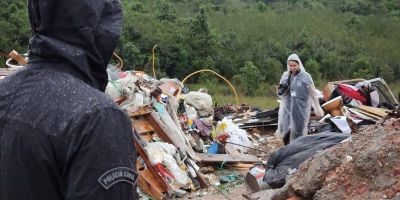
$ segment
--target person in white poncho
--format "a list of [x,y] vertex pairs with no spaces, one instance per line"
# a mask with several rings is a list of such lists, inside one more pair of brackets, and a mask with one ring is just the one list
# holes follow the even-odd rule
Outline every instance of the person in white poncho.
[[319,103],[316,90],[311,75],[307,73],[298,55],[293,54],[288,57],[287,64],[287,71],[284,72],[280,80],[280,83],[278,87],[278,95],[280,98],[280,103],[278,121],[278,128],[275,134],[278,137],[283,139],[285,145],[297,138],[303,135],[306,135],[308,131],[308,125],[311,109],[313,106],[316,116],[322,116],[324,113]]

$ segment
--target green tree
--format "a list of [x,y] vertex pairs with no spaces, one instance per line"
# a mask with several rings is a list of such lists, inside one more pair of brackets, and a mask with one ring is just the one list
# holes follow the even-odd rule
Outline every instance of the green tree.
[[342,58],[337,52],[329,52],[322,60],[321,66],[320,70],[324,78],[330,80],[337,80],[344,79],[345,77],[345,75],[341,73],[341,71],[340,69],[343,63]]
[[366,57],[359,57],[359,58],[355,60],[352,64],[352,75],[351,73],[352,78],[359,78],[370,79],[374,77],[374,72],[371,63],[370,59]]
[[316,60],[312,59],[311,59],[306,62],[304,68],[305,66],[306,71],[311,74],[312,77],[315,82],[319,82],[321,79],[321,74],[319,70],[319,64]]
[[390,67],[387,65],[383,65],[382,67],[381,65],[379,72],[379,76],[384,78],[387,82],[391,82],[395,80],[395,73],[394,69]]
[[267,7],[265,3],[263,2],[258,2],[256,5],[256,7],[259,12],[263,12],[267,11]]
[[261,74],[259,69],[250,61],[246,62],[244,67],[240,68],[240,74],[235,77],[236,80],[239,80],[240,83],[243,88],[246,95],[251,95],[249,96],[255,95],[256,92],[264,80],[264,78]]
[[128,42],[122,46],[122,56],[127,70],[128,69],[142,69],[145,63],[146,56],[142,54],[141,53],[139,48],[135,46],[132,42]]
[[134,11],[139,12],[143,12],[144,10],[144,4],[142,2],[138,1],[134,1],[131,6],[131,9]]
[[189,26],[189,34],[187,39],[187,43],[188,43],[191,49],[191,60],[190,65],[195,69],[199,69],[210,64],[210,63],[214,63],[214,60],[211,58],[214,53],[214,46],[212,33],[209,24],[205,6],[201,6],[198,12],[194,18],[190,19]]
[[[12,50],[16,50],[20,53],[25,53],[28,49],[28,42],[31,35],[27,12],[26,1],[22,0],[2,0],[0,3],[0,51],[7,54]],[[1,67],[3,67],[5,62],[5,58],[0,56]]]
[[176,10],[174,6],[174,4],[167,0],[156,0],[155,3],[155,8],[157,11],[156,16],[159,20],[163,20],[172,21],[176,19]]
[[278,83],[283,72],[283,65],[278,59],[274,58],[269,58],[261,65],[260,70],[264,79],[267,82],[271,84],[276,84]]

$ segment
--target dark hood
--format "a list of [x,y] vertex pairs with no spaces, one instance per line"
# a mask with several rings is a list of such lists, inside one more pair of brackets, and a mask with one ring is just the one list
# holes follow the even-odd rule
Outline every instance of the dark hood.
[[119,0],[28,0],[29,19],[31,24],[33,35],[30,41],[29,58],[29,64],[33,66],[42,66],[47,64],[51,64],[55,67],[73,74],[92,86],[103,91],[107,83],[107,75],[106,68],[109,61],[116,46],[121,31],[122,19],[122,10]]

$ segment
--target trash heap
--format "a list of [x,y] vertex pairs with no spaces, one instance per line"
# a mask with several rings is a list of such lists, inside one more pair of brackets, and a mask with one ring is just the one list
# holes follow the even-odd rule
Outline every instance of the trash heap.
[[399,179],[400,175],[400,118],[387,118],[372,126],[366,127],[351,137],[351,139],[339,144],[335,147],[319,153],[302,164],[296,174],[289,178],[285,186],[278,190],[269,190],[273,199],[277,200],[295,197],[298,199],[353,199],[359,200],[366,199],[400,199],[400,183]]
[[[246,181],[251,194],[243,195],[250,199],[381,199],[400,198],[399,172],[400,166],[400,134],[399,104],[382,78],[367,80],[360,79],[345,81],[330,82],[324,90],[324,98],[320,101],[327,115],[321,119],[315,118],[309,122],[309,134],[298,138],[289,144],[275,151],[268,157],[264,172],[252,168],[247,175],[254,181]],[[357,84],[368,85],[370,98],[369,103],[357,95],[362,94]],[[253,178],[258,176],[257,183]]]
[[248,133],[233,122],[232,117],[223,117],[221,121],[214,121],[214,111],[212,98],[204,88],[197,91],[188,91],[178,79],[155,79],[140,71],[131,71],[123,72],[110,65],[107,70],[109,77],[109,82],[105,91],[113,100],[119,104],[121,109],[127,112],[132,120],[135,140],[135,145],[139,155],[137,162],[139,176],[138,183],[140,190],[154,199],[159,199],[175,197],[182,197],[188,193],[214,185],[218,185],[220,180],[213,174],[213,170],[207,170],[209,166],[218,165],[222,167],[230,167],[247,171],[255,163],[261,160],[255,156],[247,154],[248,150],[254,146],[248,137]]
[[[245,180],[247,193],[242,196],[252,199],[400,199],[400,111],[398,102],[383,79],[377,78],[369,80],[359,79],[329,82],[321,94],[320,103],[326,114],[323,118],[319,119],[312,112],[308,126],[308,135],[300,137],[285,146],[273,134],[277,126],[279,108],[263,111],[247,105],[225,105],[214,108],[212,98],[205,89],[190,91],[177,79],[156,79],[140,71],[121,71],[114,66],[108,65],[108,84],[105,92],[132,118],[132,127],[134,131],[135,145],[139,155],[137,160],[138,182],[142,197],[147,195],[154,199],[164,199],[176,197],[188,197],[190,193],[196,195],[202,189],[215,187],[221,183],[230,183],[238,179]],[[15,70],[27,64],[27,57],[12,50],[6,63],[9,68],[0,70],[0,80]],[[235,170],[235,172],[217,173],[214,168]],[[245,175],[236,171],[246,171]]]
[[335,131],[345,133],[356,133],[358,128],[367,125],[375,124],[380,120],[387,116],[388,112],[395,109],[399,104],[386,83],[382,78],[367,80],[359,79],[331,82],[328,83],[323,92],[323,102],[322,107],[328,114],[320,120],[310,124],[309,132],[311,133],[327,131]]

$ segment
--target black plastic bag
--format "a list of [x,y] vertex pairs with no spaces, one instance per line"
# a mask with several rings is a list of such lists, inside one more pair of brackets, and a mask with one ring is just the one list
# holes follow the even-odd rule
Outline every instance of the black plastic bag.
[[313,135],[302,136],[296,139],[288,145],[281,148],[272,153],[268,160],[264,177],[264,182],[268,183],[272,188],[278,188],[283,187],[286,181],[286,176],[289,175],[289,170],[294,170],[298,168],[300,164],[318,152],[318,151],[323,150],[335,145],[348,138],[351,134],[346,134],[330,132],[326,132]]

